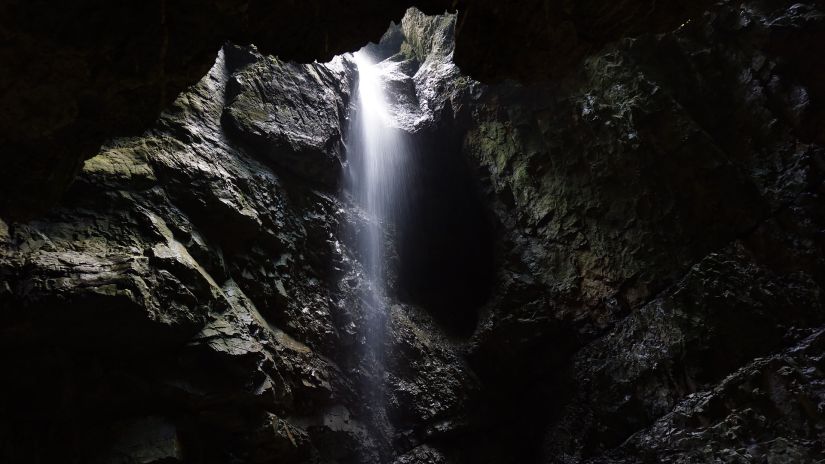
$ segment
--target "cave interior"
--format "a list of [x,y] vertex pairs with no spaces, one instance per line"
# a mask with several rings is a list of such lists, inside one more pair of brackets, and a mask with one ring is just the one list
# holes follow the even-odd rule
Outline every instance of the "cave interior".
[[161,2],[141,5],[84,0],[68,5],[13,0],[0,5],[1,70],[0,276],[0,357],[7,370],[0,387],[0,463],[462,464],[817,463],[825,456],[825,166],[825,63],[815,52],[825,44],[825,5],[820,0],[654,1],[461,0],[268,2],[243,0]]

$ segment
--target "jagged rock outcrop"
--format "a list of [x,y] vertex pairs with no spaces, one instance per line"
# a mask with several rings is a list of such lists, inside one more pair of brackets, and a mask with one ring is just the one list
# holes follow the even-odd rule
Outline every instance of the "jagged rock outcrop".
[[4,462],[242,462],[450,464],[528,462],[816,462],[824,450],[823,374],[824,264],[822,64],[798,52],[795,44],[822,42],[825,18],[817,3],[774,2],[722,3],[704,16],[660,35],[647,34],[602,45],[613,36],[646,30],[631,18],[564,52],[574,75],[546,83],[484,85],[468,77],[452,62],[461,51],[461,16],[428,17],[414,9],[371,50],[379,57],[416,157],[405,216],[386,226],[391,241],[385,336],[376,347],[367,342],[373,317],[357,245],[369,220],[339,183],[346,164],[346,128],[357,115],[351,101],[357,71],[348,57],[303,66],[260,54],[255,48],[226,45],[207,75],[177,99],[145,135],[112,140],[84,166],[58,205],[34,221],[0,221],[0,339],[9,376],[0,385],[0,459]]
[[593,461],[609,463],[647,461],[668,462],[698,461],[751,462],[762,459],[772,462],[815,462],[821,458],[823,451],[821,436],[822,397],[822,329],[781,352],[756,359],[725,378],[711,390],[691,394],[648,429],[632,436],[619,449]]
[[[320,257],[334,249],[334,223],[323,216],[338,208],[332,196],[303,187],[292,203],[296,191],[267,167],[267,156],[252,157],[225,133],[221,119],[238,100],[228,84],[246,79],[249,90],[260,84],[293,85],[272,78],[288,66],[294,75],[330,76],[327,82],[312,81],[320,92],[332,84],[341,107],[345,107],[352,70],[341,65],[287,65],[246,50],[228,47],[202,82],[179,99],[150,133],[138,138],[115,141],[89,161],[61,205],[40,221],[10,225],[2,253],[4,359],[16,368],[17,380],[3,385],[3,461],[49,462],[67,455],[86,462],[153,462],[166,459],[217,462],[241,458],[251,462],[269,459],[269,451],[309,452],[295,444],[307,441],[310,428],[317,427],[318,433],[358,433],[357,425],[325,426],[333,407],[307,410],[307,404],[322,405],[351,388],[330,377],[331,363],[308,346],[329,346],[333,331],[325,286],[329,260]],[[305,415],[310,427],[298,431],[282,417],[286,414]],[[281,135],[285,142],[298,143],[295,121]],[[337,124],[343,116],[334,105],[322,117]],[[292,321],[281,330],[273,324],[285,320]],[[237,139],[255,136],[236,130]]]

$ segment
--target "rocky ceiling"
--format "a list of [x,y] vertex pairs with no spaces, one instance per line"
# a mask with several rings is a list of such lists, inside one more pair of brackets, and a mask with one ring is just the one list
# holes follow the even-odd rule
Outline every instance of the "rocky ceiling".
[[586,0],[522,0],[513,2],[454,0],[279,0],[194,0],[141,2],[12,0],[0,5],[0,62],[0,141],[4,166],[0,174],[0,217],[23,219],[39,213],[58,198],[73,179],[83,160],[95,154],[103,141],[111,137],[138,133],[147,127],[182,90],[198,81],[214,62],[217,51],[225,41],[256,44],[263,52],[299,62],[323,61],[378,39],[391,21],[398,21],[412,4],[427,13],[459,11],[455,61],[468,74],[485,81],[512,77],[525,80],[554,78],[564,74],[586,54],[619,37],[670,29],[707,6],[710,0]]

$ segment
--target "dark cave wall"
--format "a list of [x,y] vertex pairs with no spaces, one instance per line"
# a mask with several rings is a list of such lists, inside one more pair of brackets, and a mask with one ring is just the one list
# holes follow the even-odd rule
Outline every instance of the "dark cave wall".
[[[779,462],[814,462],[822,451],[822,415],[801,404],[821,403],[821,355],[815,355],[822,318],[821,167],[819,137],[807,128],[821,125],[821,104],[805,84],[823,74],[816,64],[799,66],[796,53],[784,54],[783,40],[792,37],[795,43],[821,43],[822,13],[812,5],[767,2],[740,6],[724,5],[673,32],[619,41],[587,59],[576,77],[553,87],[492,88],[480,101],[481,124],[470,130],[464,150],[489,171],[491,196],[506,231],[506,256],[489,314],[483,317],[470,358],[483,383],[501,386],[502,397],[515,397],[511,409],[528,412],[518,418],[546,431],[531,459],[549,462],[700,462],[775,459]],[[529,360],[514,369],[506,368],[513,358]],[[797,399],[787,404],[782,398],[792,390]],[[788,375],[780,380],[767,364]],[[570,360],[558,353],[576,351]],[[529,368],[544,364],[544,373]]]
[[[423,165],[411,223],[431,219],[431,230],[386,230],[396,247],[386,343],[366,348],[366,285],[355,247],[367,219],[337,184],[346,159],[344,134],[351,118],[354,66],[346,60],[300,66],[239,46],[226,46],[206,76],[180,96],[145,135],[112,140],[82,166],[79,176],[55,207],[32,221],[0,220],[0,341],[11,376],[0,384],[0,459],[4,462],[139,462],[452,463],[816,462],[823,453],[823,251],[821,62],[800,54],[798,44],[822,44],[825,17],[817,2],[721,3],[697,19],[662,34],[644,34],[583,48],[563,77],[542,83],[479,84],[451,62],[460,53],[461,17],[430,18],[412,11],[401,21],[397,74],[398,104],[424,118],[414,131]],[[404,266],[422,243],[461,244],[469,255],[477,238],[485,254],[445,269],[422,258],[413,274],[441,287],[424,298],[405,288]],[[593,9],[600,19],[627,13],[627,25],[640,10]],[[489,286],[474,274],[488,258],[493,261]],[[378,356],[385,358],[385,373],[373,368]],[[380,403],[370,383],[384,386]]]

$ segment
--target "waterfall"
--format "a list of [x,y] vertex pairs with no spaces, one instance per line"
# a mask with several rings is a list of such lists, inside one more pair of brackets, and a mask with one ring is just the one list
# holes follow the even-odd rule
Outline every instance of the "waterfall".
[[380,66],[372,62],[367,53],[360,51],[354,54],[359,77],[356,95],[357,113],[352,129],[350,141],[352,150],[350,175],[352,192],[370,220],[370,227],[364,241],[360,245],[365,267],[377,297],[383,294],[385,271],[383,263],[385,253],[382,226],[399,213],[397,205],[404,179],[402,170],[406,149],[404,132],[396,128],[383,88]]
[[[367,53],[360,51],[353,55],[358,71],[358,85],[355,97],[357,112],[350,131],[350,191],[367,216],[367,226],[358,245],[369,284],[373,324],[382,324],[387,311],[382,306],[386,284],[387,272],[385,268],[386,248],[384,237],[385,226],[400,213],[398,206],[404,183],[403,166],[406,152],[405,133],[394,126],[394,118],[384,93],[380,65],[373,63]],[[368,342],[374,348],[382,341],[378,335],[384,330],[382,326],[374,325],[366,328],[373,336]]]
[[384,92],[384,79],[381,73],[382,67],[373,61],[364,50],[353,54],[358,73],[358,84],[354,99],[356,111],[349,129],[347,156],[349,166],[348,173],[348,190],[366,218],[366,224],[359,234],[358,248],[368,287],[367,294],[363,296],[367,305],[363,330],[364,338],[364,354],[368,379],[363,387],[363,394],[368,400],[374,426],[387,430],[388,426],[384,412],[385,402],[383,388],[384,364],[384,344],[386,336],[389,312],[386,297],[388,274],[385,232],[401,212],[399,206],[403,197],[405,181],[404,164],[408,154],[406,132],[396,127],[396,118]]

